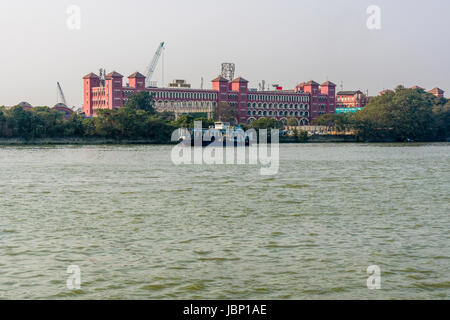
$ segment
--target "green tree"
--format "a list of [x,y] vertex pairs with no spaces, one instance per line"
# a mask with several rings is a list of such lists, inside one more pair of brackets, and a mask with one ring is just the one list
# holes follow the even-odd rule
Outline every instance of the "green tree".
[[14,137],[18,137],[28,139],[34,138],[33,133],[33,121],[31,111],[25,110],[20,106],[16,106],[8,110],[7,117],[7,126],[12,129],[10,134]]
[[426,140],[432,138],[434,120],[432,109],[432,104],[428,93],[426,93],[411,89],[397,88],[394,93],[386,94],[372,99],[368,105],[362,110],[355,113],[354,118],[354,126],[361,138],[365,140],[384,140],[405,141],[409,139],[420,141]]
[[450,100],[444,105],[438,105],[433,107],[433,114],[435,122],[434,124],[435,126],[434,130],[435,138],[439,140],[445,140],[450,138]]
[[167,122],[161,119],[156,115],[144,110],[134,109],[136,108],[123,107],[123,108],[111,110],[99,110],[97,118],[91,119],[86,119],[84,123],[85,125],[85,131],[87,135],[117,139],[150,139],[156,142],[170,142],[171,134],[175,128]]
[[7,133],[6,118],[5,113],[6,109],[4,107],[0,107],[0,137],[6,137]]
[[146,91],[142,91],[138,93],[130,95],[129,100],[125,103],[124,107],[137,110],[141,110],[149,112],[151,114],[156,114],[156,112],[154,108],[154,95]]
[[293,118],[289,118],[287,121],[287,126],[294,127],[294,126],[298,126],[298,122],[297,119]]
[[315,118],[312,122],[313,125],[325,126],[329,128],[335,128],[336,131],[346,131],[352,129],[353,125],[353,113],[345,113],[333,114],[325,114]]
[[215,109],[214,114],[214,120],[218,121],[234,123],[236,122],[237,112],[236,107],[231,107],[228,103],[224,102],[220,102]]
[[64,135],[70,137],[82,137],[85,133],[85,129],[83,123],[83,119],[79,114],[75,113],[74,113],[69,120],[65,122]]
[[169,112],[166,111],[158,113],[158,116],[161,120],[169,122],[174,121],[175,121],[175,114],[173,112]]
[[280,122],[275,119],[267,118],[263,118],[256,120],[249,124],[248,126],[249,128],[260,129],[279,129],[283,127],[283,126]]
[[189,114],[185,114],[187,115],[180,115],[177,120],[172,122],[172,125],[178,128],[193,128],[195,124],[195,120],[196,121],[202,122],[202,127],[207,129],[208,128],[213,125],[214,125],[214,121],[205,117],[202,117],[202,115],[196,116],[198,115]]

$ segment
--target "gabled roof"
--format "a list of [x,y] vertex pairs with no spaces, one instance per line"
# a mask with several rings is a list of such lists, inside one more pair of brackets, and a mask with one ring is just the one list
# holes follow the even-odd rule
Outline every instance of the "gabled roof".
[[312,80],[311,80],[306,83],[305,84],[305,85],[312,86],[319,86],[319,83],[316,82]]
[[305,82],[303,82],[299,84],[295,87],[303,87],[305,84]]
[[212,82],[227,82],[229,81],[220,75],[218,77],[212,80]]
[[341,91],[336,94],[339,95],[352,95],[352,96],[359,93],[361,94],[363,93],[359,90],[355,91]]
[[393,91],[389,89],[386,89],[382,91],[378,94],[382,95],[392,92],[393,92]]
[[325,86],[336,87],[336,85],[330,81],[327,81],[323,83],[322,82],[321,86]]
[[32,105],[30,103],[26,102],[21,102],[18,104],[16,105],[24,108],[32,108]]
[[54,105],[53,108],[64,108],[70,110],[71,110],[66,104],[62,103],[58,103]]
[[138,72],[136,72],[134,73],[127,78],[146,78],[144,75]]
[[416,85],[410,88],[413,89],[418,89],[423,90],[425,89]]
[[234,83],[247,83],[249,82],[245,79],[241,77],[239,77],[235,79],[231,82]]
[[98,76],[94,73],[90,72],[92,73],[90,73],[83,77],[83,79],[99,78],[99,76]]
[[429,93],[436,94],[443,94],[444,92],[443,90],[437,87],[429,91]]
[[107,78],[112,78],[123,77],[122,75],[114,71],[106,75]]

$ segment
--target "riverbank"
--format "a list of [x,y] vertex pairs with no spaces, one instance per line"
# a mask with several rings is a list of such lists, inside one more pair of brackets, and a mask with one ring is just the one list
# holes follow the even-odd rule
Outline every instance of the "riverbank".
[[150,139],[122,139],[100,138],[51,138],[33,139],[29,140],[17,138],[5,139],[0,138],[0,146],[28,145],[106,145],[136,144],[155,145],[163,145],[172,144],[169,142],[163,142]]
[[[124,139],[90,138],[50,138],[32,139],[30,140],[15,138],[8,139],[0,138],[0,146],[29,145],[111,145],[132,144],[155,145],[164,145],[177,144],[169,141],[157,141],[149,139]],[[359,142],[355,136],[312,136],[305,142],[312,143],[343,142]],[[289,138],[280,137],[280,143],[304,143],[304,142]]]
[[314,135],[308,137],[308,141],[306,142],[315,143],[338,143],[343,142],[348,143],[355,142],[353,143],[360,142],[358,139],[355,135]]
[[[150,139],[122,139],[100,138],[53,138],[33,139],[29,140],[16,138],[4,139],[6,138],[0,138],[0,146],[40,145],[126,145],[175,145],[177,142],[162,141],[158,141]],[[337,136],[325,135],[317,135],[313,136],[310,136],[307,141],[299,141],[293,138],[286,138],[280,137],[280,143],[283,144],[310,143],[361,143],[359,142],[371,143],[366,141],[360,141],[356,136],[350,135],[341,135]],[[438,142],[450,142],[450,138],[445,141],[435,141]],[[381,141],[375,141],[372,143],[380,143]],[[382,141],[384,142],[396,142],[394,141]]]

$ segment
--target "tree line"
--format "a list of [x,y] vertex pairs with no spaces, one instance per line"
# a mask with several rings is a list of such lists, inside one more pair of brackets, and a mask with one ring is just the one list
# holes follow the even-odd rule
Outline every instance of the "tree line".
[[[155,112],[153,95],[147,92],[141,92],[131,96],[124,107],[112,110],[106,109],[97,110],[97,118],[85,118],[75,112],[68,120],[59,111],[46,107],[37,107],[27,110],[19,106],[10,108],[0,107],[0,138],[19,138],[28,140],[43,138],[87,138],[136,139],[144,139],[162,143],[169,142],[173,131],[179,127],[192,128],[195,121],[202,121],[204,128],[209,128],[215,121],[234,122],[237,116],[235,108],[223,103],[219,104],[214,113],[213,119],[209,119],[207,114],[183,115],[176,118],[174,114],[166,112],[160,113]],[[450,100],[436,97],[420,89],[409,89],[399,86],[393,91],[372,99],[364,109],[355,113],[327,114],[315,119],[312,124],[332,127],[338,131],[354,131],[361,141],[438,141],[450,138]],[[281,129],[285,126],[275,119],[263,118],[246,125],[241,126],[245,129]],[[307,136],[304,131],[294,129],[293,136],[299,141],[307,141]],[[288,125],[295,126],[294,119],[288,119]]]
[[442,141],[450,138],[450,99],[439,98],[421,89],[407,89],[402,86],[398,86],[395,90],[374,98],[370,100],[369,104],[362,110],[353,113],[327,114],[317,118],[313,122],[312,124],[332,127],[337,131],[354,131],[358,138],[363,141],[396,141],[400,142],[409,141]]
[[123,108],[111,110],[107,109],[97,110],[97,118],[87,118],[75,113],[67,120],[61,112],[47,107],[37,107],[27,110],[19,106],[10,108],[0,107],[0,138],[18,138],[29,140],[43,138],[100,138],[123,139],[144,139],[156,142],[169,142],[172,133],[176,128],[176,122],[170,114],[164,113],[160,114],[155,111],[153,96],[146,92],[142,92],[131,97]]

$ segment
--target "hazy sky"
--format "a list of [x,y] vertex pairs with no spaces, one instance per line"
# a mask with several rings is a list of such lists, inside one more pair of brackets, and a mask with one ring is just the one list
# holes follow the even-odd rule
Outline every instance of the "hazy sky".
[[[195,88],[199,87],[201,77],[205,77],[205,88],[211,88],[210,80],[219,75],[221,62],[235,62],[237,76],[242,76],[250,81],[250,87],[256,87],[261,80],[282,85],[286,88],[293,88],[297,83],[312,79],[319,82],[330,80],[340,85],[342,80],[345,90],[361,89],[374,95],[384,88],[389,88],[401,83],[407,86],[418,85],[430,89],[439,85],[450,97],[450,0],[414,0],[308,0],[229,0],[225,1],[207,0],[119,0],[61,0],[0,1],[0,75],[0,105],[13,105],[25,100],[34,105],[53,105],[56,101],[56,81],[60,82],[70,105],[82,106],[82,77],[92,71],[96,73],[103,66],[108,72],[115,70],[126,77],[136,71],[144,72],[160,42],[165,40],[165,82],[178,78],[188,80]],[[366,12],[369,5],[378,5],[381,9],[381,30],[369,30],[365,24],[369,16]],[[70,30],[67,26],[67,9],[72,4],[81,8],[81,30]],[[153,79],[161,82],[162,70],[160,62]]]

